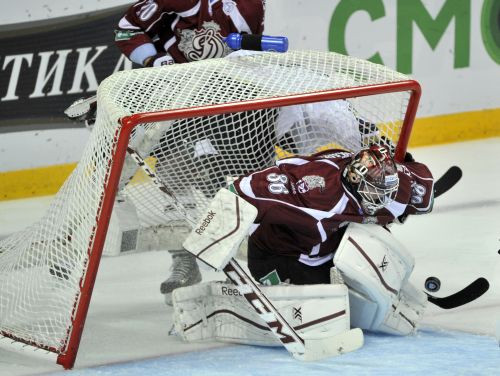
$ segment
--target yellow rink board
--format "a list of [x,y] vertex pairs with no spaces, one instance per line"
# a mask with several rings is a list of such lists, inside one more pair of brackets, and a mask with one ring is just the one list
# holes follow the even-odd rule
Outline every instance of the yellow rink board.
[[[410,141],[410,147],[414,147],[456,142],[493,137],[500,137],[500,109],[486,110],[424,118],[418,118],[414,125]],[[57,192],[76,165],[76,163],[7,172],[0,172],[0,201],[32,197],[48,195],[52,195]]]

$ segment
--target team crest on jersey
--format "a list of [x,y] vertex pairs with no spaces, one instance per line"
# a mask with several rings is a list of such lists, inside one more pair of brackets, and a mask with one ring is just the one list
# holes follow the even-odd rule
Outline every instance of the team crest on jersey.
[[221,28],[218,24],[212,21],[205,21],[202,25],[202,29],[198,29],[194,30],[186,29],[180,31],[180,39],[178,47],[183,53],[188,61],[197,61],[212,58],[218,58],[223,57],[230,53],[231,51],[228,46],[224,43],[222,35],[220,33]]
[[316,188],[319,188],[322,193],[326,186],[325,181],[323,177],[315,175],[311,175],[309,176],[305,176],[296,183],[297,191],[300,193],[304,193]]

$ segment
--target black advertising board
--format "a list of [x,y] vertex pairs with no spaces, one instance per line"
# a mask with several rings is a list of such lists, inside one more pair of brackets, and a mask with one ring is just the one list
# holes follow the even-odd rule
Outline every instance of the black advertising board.
[[98,84],[115,71],[131,67],[131,63],[121,54],[114,44],[114,29],[125,12],[126,6],[103,11],[62,18],[56,18],[42,22],[26,23],[13,29],[0,29],[0,132],[21,131],[31,129],[44,129],[63,126],[74,127],[75,125],[65,119],[63,112],[66,107],[78,98],[94,95]]

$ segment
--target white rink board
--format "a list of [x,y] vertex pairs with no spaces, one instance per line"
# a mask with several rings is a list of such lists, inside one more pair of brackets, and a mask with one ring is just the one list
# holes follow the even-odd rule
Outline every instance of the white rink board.
[[[435,49],[431,48],[420,30],[414,25],[412,58],[413,68],[411,76],[420,82],[423,92],[416,118],[481,110],[499,108],[498,91],[500,72],[499,67],[486,52],[481,34],[481,10],[485,1],[471,1],[470,30],[470,61],[468,67],[454,68],[454,20],[450,22]],[[290,41],[290,49],[300,49],[327,50],[330,21],[341,0],[326,1],[322,0],[268,0],[265,27],[265,34],[287,36]],[[0,172],[54,165],[78,161],[88,136],[79,129],[69,129],[69,136],[62,131],[31,131],[23,133],[21,145],[14,134],[3,134],[0,138]],[[349,17],[345,31],[345,41],[347,52],[353,56],[367,58],[376,53],[380,54],[385,65],[395,69],[397,58],[397,11],[397,0],[384,0],[377,3],[383,7],[384,15],[373,21],[367,11],[358,11]],[[8,11],[0,14],[0,30],[7,25],[46,20],[57,17],[71,16],[82,13],[98,11],[133,3],[129,0],[18,0]],[[422,0],[430,16],[436,18],[446,1]],[[30,150],[44,150],[33,159]],[[57,146],[66,142],[67,146],[56,152]],[[26,161],[19,155],[26,155],[32,159]],[[13,145],[19,145],[16,152],[11,152]],[[10,68],[6,69],[0,74],[10,74]]]
[[[452,19],[434,49],[430,46],[417,26],[413,25],[413,47],[412,54],[413,70],[410,74],[422,84],[423,90],[422,104],[418,116],[429,116],[500,107],[496,89],[500,83],[498,79],[500,71],[499,67],[486,52],[482,36],[481,13],[484,1],[471,1],[470,30],[466,32],[470,42],[469,67],[454,68],[455,19]],[[291,49],[300,49],[327,50],[329,28],[332,17],[341,0],[324,1],[320,0],[268,0],[266,6],[265,35],[283,35],[289,37]],[[379,7],[370,6],[354,12],[347,21],[345,32],[345,42],[347,51],[350,55],[367,59],[376,53],[380,54],[384,64],[394,69],[396,65],[397,55],[397,12],[398,2],[394,0],[381,0],[378,4],[384,12],[373,20],[369,12]],[[8,11],[0,14],[0,25],[37,21],[97,11],[132,4],[131,0],[18,0]],[[431,18],[435,20],[447,1],[421,0]]]

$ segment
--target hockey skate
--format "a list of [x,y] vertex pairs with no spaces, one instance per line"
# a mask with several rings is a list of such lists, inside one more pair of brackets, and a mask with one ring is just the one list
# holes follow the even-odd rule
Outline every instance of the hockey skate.
[[165,281],[161,283],[160,292],[165,295],[165,303],[168,305],[172,305],[172,291],[176,288],[190,286],[199,283],[202,279],[199,267],[196,261],[196,257],[184,250],[173,250],[168,252],[172,255],[172,273]]

